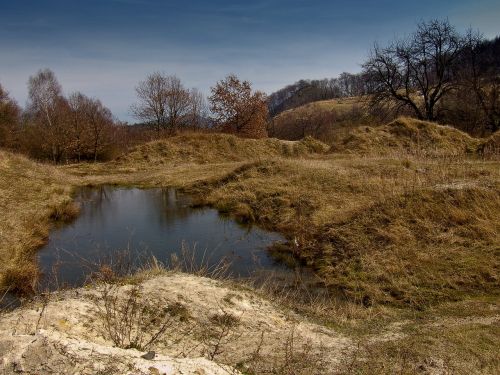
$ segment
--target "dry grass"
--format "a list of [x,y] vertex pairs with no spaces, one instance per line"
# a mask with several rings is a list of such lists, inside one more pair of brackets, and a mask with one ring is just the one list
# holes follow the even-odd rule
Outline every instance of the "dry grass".
[[193,133],[185,133],[177,136],[141,145],[128,154],[117,160],[122,163],[137,163],[146,162],[151,164],[192,163],[202,164],[209,163],[222,163],[242,161],[259,158],[304,156],[313,153],[326,152],[328,147],[310,138],[295,142],[283,141],[275,139],[251,139],[239,138],[229,134]]
[[353,129],[345,136],[332,145],[332,151],[341,152],[353,152],[367,154],[389,155],[402,152],[418,155],[422,157],[447,156],[460,156],[466,154],[475,154],[481,141],[471,137],[465,133],[452,127],[437,125],[433,123],[407,118],[399,118],[389,124],[377,127],[361,127]]
[[34,288],[38,272],[36,266],[33,262],[33,255],[37,248],[43,244],[47,237],[51,226],[57,221],[68,221],[77,214],[78,208],[72,203],[71,190],[68,177],[57,169],[49,166],[36,163],[24,157],[0,151],[0,207],[1,211],[0,230],[0,285],[18,288],[25,292]]
[[498,160],[500,155],[500,131],[497,131],[481,143],[478,148],[479,153],[484,157]]
[[276,119],[280,120],[284,120],[287,118],[308,117],[315,113],[323,111],[334,111],[339,114],[347,113],[352,110],[356,106],[361,104],[363,100],[357,97],[353,97],[351,98],[341,98],[337,99],[325,100],[313,102],[291,109],[284,111],[276,116]]
[[358,351],[350,354],[350,358],[345,361],[346,365],[341,373],[350,374],[489,374],[498,374],[500,370],[500,358],[497,345],[500,334],[499,316],[465,319],[439,318],[433,322],[423,321],[409,322],[401,327],[399,334],[388,340],[361,340]]
[[242,140],[226,135],[184,135],[144,145],[119,160],[104,164],[83,164],[56,168],[31,162],[25,158],[0,152],[0,207],[2,211],[0,252],[2,283],[28,285],[37,272],[31,260],[34,251],[45,239],[53,220],[76,214],[70,200],[71,186],[109,183],[140,186],[176,186],[196,194],[200,204],[208,204],[243,221],[251,221],[286,234],[290,240],[289,246],[276,250],[284,257],[292,255],[314,268],[329,292],[329,299],[275,298],[281,303],[353,335],[366,339],[368,334],[389,332],[392,323],[406,319],[402,335],[382,341],[366,341],[355,358],[348,362],[344,373],[369,373],[373,369],[381,373],[431,371],[433,365],[443,372],[474,372],[495,373],[498,363],[494,344],[499,334],[495,324],[478,324],[476,320],[444,327],[444,334],[428,320],[447,321],[459,314],[471,319],[498,313],[500,230],[500,166],[495,157],[481,158],[473,155],[482,143],[494,144],[496,135],[490,140],[476,140],[456,130],[427,123],[402,119],[378,128],[352,130],[353,137],[341,145],[343,153],[324,154],[324,145],[310,140],[299,143],[265,140],[260,141]]
[[441,299],[458,298],[462,295],[493,292],[498,284],[498,252],[500,225],[499,171],[496,163],[479,161],[421,160],[407,156],[402,161],[372,158],[335,158],[318,161],[300,160],[264,161],[245,165],[222,179],[198,186],[198,190],[203,193],[203,201],[242,220],[258,222],[265,226],[288,234],[294,245],[287,249],[317,269],[326,282],[340,292],[357,300],[408,305],[420,308]]

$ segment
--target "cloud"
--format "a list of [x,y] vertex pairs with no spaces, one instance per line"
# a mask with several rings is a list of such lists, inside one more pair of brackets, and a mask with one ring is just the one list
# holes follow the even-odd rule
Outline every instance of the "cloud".
[[178,75],[188,87],[198,87],[207,94],[209,87],[231,71],[253,82],[255,87],[269,93],[298,79],[332,77],[343,71],[359,71],[361,63],[375,39],[383,43],[394,37],[413,30],[416,21],[423,18],[448,16],[461,27],[472,19],[481,30],[483,25],[491,36],[499,27],[495,17],[499,7],[491,0],[482,0],[481,10],[464,0],[458,0],[453,3],[427,0],[417,2],[351,0],[324,1],[318,0],[258,0],[254,1],[224,0],[203,1],[107,0],[68,1],[47,0],[42,3],[34,0],[6,2],[0,15],[0,81],[23,105],[27,97],[26,80],[42,66],[53,69],[67,92],[78,90],[100,98],[121,119],[130,119],[127,108],[134,100],[134,86],[150,72],[158,70]]

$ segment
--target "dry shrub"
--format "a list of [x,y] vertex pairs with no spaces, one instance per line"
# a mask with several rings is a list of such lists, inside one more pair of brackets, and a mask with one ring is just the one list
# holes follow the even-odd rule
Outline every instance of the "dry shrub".
[[208,359],[213,360],[228,350],[231,343],[238,339],[242,335],[238,332],[237,328],[240,323],[240,318],[227,311],[220,307],[220,312],[211,315],[209,319],[209,324],[205,326],[201,335],[201,340],[205,346],[205,352],[204,354]]
[[80,212],[80,206],[76,202],[70,201],[52,208],[52,212],[50,215],[50,217],[53,221],[65,223],[68,223],[72,221],[77,218]]
[[9,290],[11,292],[21,295],[33,295],[37,290],[38,281],[40,277],[40,272],[36,263],[24,260],[25,261],[19,261],[15,267],[10,267],[4,270],[1,282],[5,289]]
[[161,341],[167,336],[180,334],[179,322],[190,318],[186,307],[177,303],[172,303],[165,299],[158,299],[152,300],[141,294],[139,286],[132,286],[126,291],[120,290],[116,285],[108,284],[102,284],[98,290],[99,294],[94,299],[94,305],[98,316],[102,324],[102,334],[105,339],[109,339],[118,347],[127,349],[132,348],[144,351]]
[[256,348],[250,355],[248,359],[241,362],[237,365],[237,369],[246,374],[293,375],[313,375],[334,374],[326,364],[328,353],[322,348],[317,349],[309,342],[302,342],[297,339],[295,324],[293,325],[289,333],[282,339],[282,345],[275,347],[271,352],[263,353],[262,348],[266,339],[264,330],[260,334],[260,341]]

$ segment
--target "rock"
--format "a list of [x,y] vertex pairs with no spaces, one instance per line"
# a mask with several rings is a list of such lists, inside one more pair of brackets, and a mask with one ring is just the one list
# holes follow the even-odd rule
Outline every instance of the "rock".
[[[13,343],[10,352],[3,356],[3,360],[0,364],[0,374],[11,375],[18,373],[54,374],[79,373],[83,375],[91,375],[97,372],[127,374],[166,374],[170,375],[191,374],[200,374],[200,369],[207,375],[215,375],[240,374],[229,367],[215,363],[205,358],[188,358],[178,359],[163,355],[155,355],[156,359],[153,366],[150,360],[142,358],[136,349],[122,349],[69,338],[64,334],[40,330],[37,334],[26,339],[26,335],[14,335],[9,338]],[[153,356],[149,353],[148,359]]]
[[154,351],[150,351],[140,357],[143,358],[147,360],[153,360],[155,357],[156,353]]

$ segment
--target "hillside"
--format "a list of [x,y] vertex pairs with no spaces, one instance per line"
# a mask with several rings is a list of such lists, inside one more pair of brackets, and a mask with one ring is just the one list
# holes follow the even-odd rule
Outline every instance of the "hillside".
[[312,102],[280,113],[272,119],[269,129],[270,135],[282,139],[297,140],[307,136],[311,136],[328,144],[339,135],[338,133],[356,126],[370,124],[373,119],[367,113],[365,107],[365,99],[358,97],[351,97],[349,98],[336,99]]
[[401,152],[424,156],[426,155],[433,156],[475,154],[481,141],[455,128],[409,118],[399,118],[388,124],[376,127],[370,127],[366,126],[353,128],[349,132],[338,139],[332,145],[332,152],[354,152],[364,154],[385,154]]
[[[497,246],[500,242],[500,175],[494,164],[464,161],[454,162],[441,159],[420,161],[406,157],[400,160],[338,157],[334,159],[315,161],[298,160],[266,161],[248,165],[208,185],[204,184],[199,187],[203,202],[208,203],[243,220],[262,223],[293,238],[295,243],[288,248],[274,249],[282,256],[293,254],[317,270],[327,284],[335,285],[335,290],[355,300],[366,298],[377,303],[423,307],[438,302],[436,292],[443,301],[494,291],[498,281]],[[443,288],[445,282],[454,284],[449,288]],[[447,252],[453,248],[453,257]]]
[[278,119],[286,117],[304,117],[309,116],[319,111],[337,111],[340,113],[344,113],[350,111],[352,108],[360,103],[360,99],[357,97],[351,97],[347,98],[342,98],[326,100],[317,101],[306,104],[292,109],[286,110],[277,115],[275,118]]
[[261,158],[304,156],[316,153],[324,153],[329,147],[311,138],[304,139],[296,142],[289,142],[271,138],[263,139],[254,139],[240,138],[234,135],[217,133],[188,133],[140,145],[126,155],[118,159],[118,162],[123,163],[143,162],[152,163],[214,163],[233,162]]

